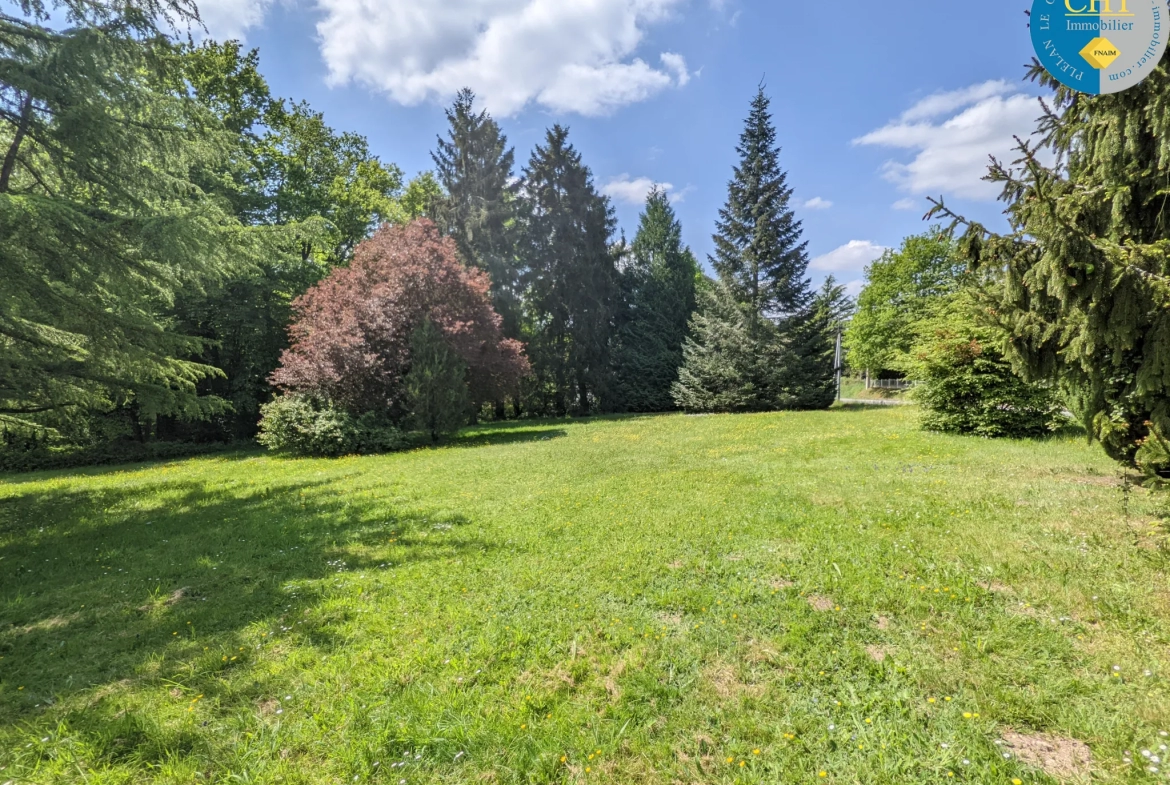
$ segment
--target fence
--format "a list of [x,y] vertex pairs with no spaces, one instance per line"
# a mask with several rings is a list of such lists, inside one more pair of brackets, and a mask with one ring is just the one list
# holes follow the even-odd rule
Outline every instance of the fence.
[[866,389],[903,390],[908,390],[913,388],[917,382],[901,379],[873,379],[867,377],[865,381]]

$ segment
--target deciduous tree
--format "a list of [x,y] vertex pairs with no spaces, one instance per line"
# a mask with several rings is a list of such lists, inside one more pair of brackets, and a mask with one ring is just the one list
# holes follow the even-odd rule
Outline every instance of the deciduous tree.
[[407,415],[404,379],[411,366],[411,336],[428,318],[441,333],[450,349],[467,364],[472,402],[479,405],[514,387],[530,368],[519,343],[502,337],[500,317],[492,309],[487,275],[460,262],[454,240],[441,237],[434,223],[422,218],[404,226],[388,225],[358,246],[350,266],[338,268],[294,303],[295,320],[290,329],[291,345],[271,379],[286,391],[316,395],[354,412],[386,412],[397,422]]

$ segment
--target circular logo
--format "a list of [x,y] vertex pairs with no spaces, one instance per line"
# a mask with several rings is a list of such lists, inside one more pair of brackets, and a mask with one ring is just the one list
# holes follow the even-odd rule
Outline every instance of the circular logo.
[[1031,36],[1038,58],[1049,73],[1066,86],[1081,92],[1096,95],[1120,92],[1136,85],[1152,73],[1162,58],[1170,31],[1170,11],[1166,0],[1034,0],[1030,21]]

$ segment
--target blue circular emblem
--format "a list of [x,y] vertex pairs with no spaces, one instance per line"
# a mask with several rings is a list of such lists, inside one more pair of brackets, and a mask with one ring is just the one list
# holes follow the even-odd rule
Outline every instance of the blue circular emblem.
[[1034,0],[1030,20],[1031,37],[1039,60],[1051,75],[1068,87],[1081,92],[1095,95],[1119,92],[1134,86],[1150,75],[1161,61],[1170,31],[1170,11],[1166,0]]

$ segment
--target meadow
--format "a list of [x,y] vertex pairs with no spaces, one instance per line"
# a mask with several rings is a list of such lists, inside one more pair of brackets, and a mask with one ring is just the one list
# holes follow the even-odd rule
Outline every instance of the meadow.
[[141,466],[0,477],[0,783],[116,783],[937,783],[1163,782],[1170,717],[1170,586],[1165,498],[1131,484],[1098,448],[1074,433],[1040,441],[998,442],[920,432],[914,407],[846,408],[823,412],[691,417],[681,415],[506,424],[467,429],[448,445],[381,457],[294,461],[256,452]]

